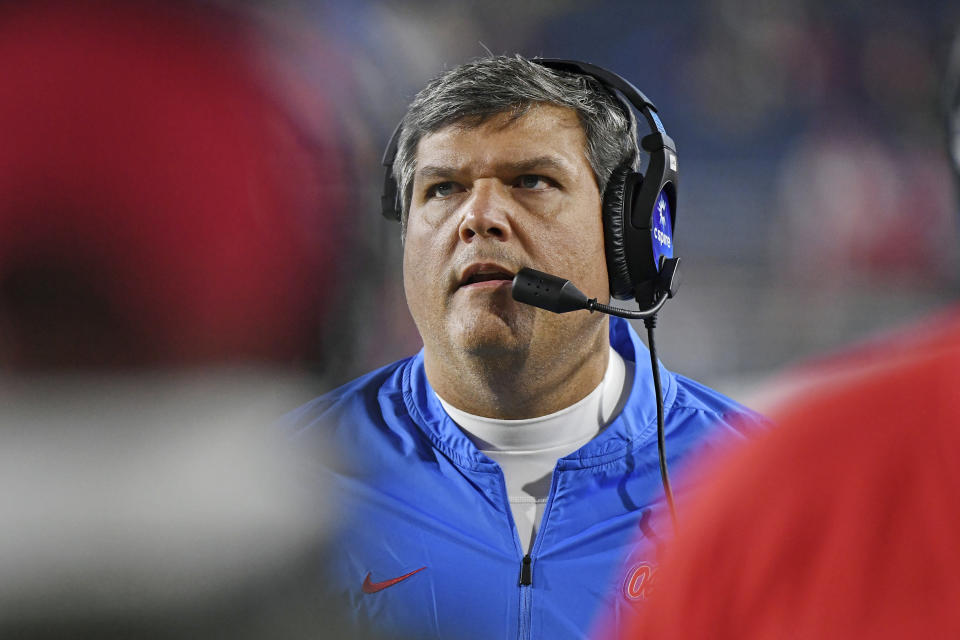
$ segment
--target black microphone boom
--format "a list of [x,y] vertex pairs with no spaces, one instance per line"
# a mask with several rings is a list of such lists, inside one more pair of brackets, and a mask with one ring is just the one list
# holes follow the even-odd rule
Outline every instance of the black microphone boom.
[[645,319],[655,316],[675,291],[675,274],[679,259],[665,260],[662,271],[666,285],[658,294],[652,307],[638,311],[632,311],[599,303],[595,297],[590,299],[568,280],[529,268],[522,268],[514,278],[512,286],[512,297],[517,301],[556,313],[564,313],[583,309],[600,312],[630,319]]
[[556,313],[564,313],[588,308],[589,302],[588,298],[568,280],[529,268],[523,268],[515,275],[512,286],[512,297],[517,301]]

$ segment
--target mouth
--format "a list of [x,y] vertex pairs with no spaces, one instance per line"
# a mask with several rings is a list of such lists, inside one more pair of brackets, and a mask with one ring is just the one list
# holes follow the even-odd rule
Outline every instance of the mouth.
[[505,286],[511,286],[515,274],[512,270],[492,263],[476,263],[469,266],[464,272],[458,284],[459,289],[477,290],[484,289],[493,289]]

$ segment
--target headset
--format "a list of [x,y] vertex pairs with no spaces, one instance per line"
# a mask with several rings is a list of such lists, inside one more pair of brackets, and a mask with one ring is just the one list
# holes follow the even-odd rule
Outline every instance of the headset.
[[[605,250],[611,296],[620,300],[636,299],[642,308],[651,306],[665,289],[670,289],[676,265],[666,275],[664,267],[673,256],[673,232],[677,208],[678,163],[675,143],[665,130],[654,105],[643,93],[627,80],[613,72],[588,63],[570,60],[533,58],[532,62],[556,71],[586,76],[595,80],[617,100],[633,124],[636,120],[631,105],[642,115],[650,130],[649,134],[640,139],[638,147],[650,155],[645,174],[641,174],[628,164],[618,166],[613,171],[603,195],[602,214]],[[382,163],[385,168],[384,184],[381,199],[382,213],[388,220],[401,220],[401,196],[392,171],[402,127],[398,124],[384,152]]]

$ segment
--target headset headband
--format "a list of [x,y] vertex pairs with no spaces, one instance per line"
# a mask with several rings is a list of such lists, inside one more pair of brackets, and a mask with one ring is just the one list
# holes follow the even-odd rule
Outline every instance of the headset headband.
[[[655,105],[636,87],[632,83],[621,76],[603,68],[589,63],[578,61],[558,59],[535,58],[531,61],[550,69],[592,77],[602,84],[614,95],[623,101],[616,92],[620,94],[642,114],[648,123],[652,132],[665,133],[663,125],[659,118]],[[670,148],[673,148],[673,140],[668,138]],[[625,106],[629,114],[629,104]]]

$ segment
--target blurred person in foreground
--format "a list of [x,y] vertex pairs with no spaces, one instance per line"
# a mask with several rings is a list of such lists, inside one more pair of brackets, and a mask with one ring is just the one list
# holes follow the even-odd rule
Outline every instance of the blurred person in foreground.
[[[954,307],[902,330],[791,372],[780,380],[769,415],[779,426],[772,433],[737,451],[704,464],[704,473],[712,481],[683,517],[682,526],[652,587],[652,599],[637,617],[604,637],[739,640],[786,638],[829,640],[855,638],[960,638],[960,403],[956,389],[960,368],[960,308]],[[960,185],[960,45],[957,41],[947,79],[951,159]]]
[[341,155],[332,135],[308,140],[262,79],[255,60],[256,29],[235,13],[213,9],[206,2],[9,2],[0,6],[0,140],[0,534],[0,638],[144,638],[299,638],[338,635],[336,621],[317,619],[316,570],[311,564],[329,514],[325,495],[299,493],[288,471],[297,462],[263,429],[281,410],[307,398],[296,361],[314,349],[342,241]]
[[[657,464],[656,410],[646,347],[626,320],[586,312],[557,315],[513,301],[510,282],[521,267],[574,276],[589,296],[609,301],[611,284],[605,257],[602,201],[613,174],[637,168],[639,157],[634,121],[617,99],[591,76],[553,70],[519,56],[485,58],[453,68],[433,80],[416,96],[404,117],[393,172],[402,202],[403,274],[407,303],[425,345],[421,353],[365,375],[288,415],[294,442],[303,449],[333,441],[342,457],[318,471],[317,486],[332,487],[345,506],[344,524],[330,546],[329,591],[356,621],[419,638],[582,638],[636,563],[653,562],[659,538],[671,535]],[[664,368],[667,446],[671,464],[683,462],[691,452],[741,438],[763,424],[759,418],[730,399]],[[630,548],[635,532],[649,534],[642,549]]]

